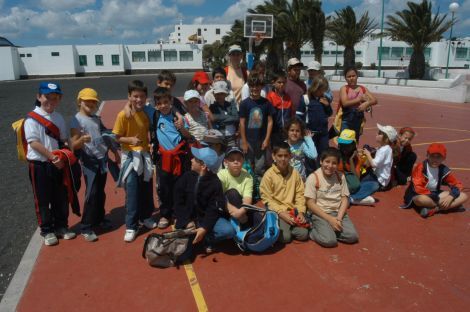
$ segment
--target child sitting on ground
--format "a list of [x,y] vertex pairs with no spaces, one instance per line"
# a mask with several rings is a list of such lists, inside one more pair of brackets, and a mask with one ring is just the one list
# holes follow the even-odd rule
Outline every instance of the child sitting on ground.
[[[447,166],[442,163],[446,160],[447,152],[446,148],[443,144],[437,143],[432,143],[427,150],[427,159],[415,167],[412,174],[411,182],[406,191],[404,197],[405,205],[400,208],[408,208],[413,204],[420,209],[420,215],[424,218],[432,216],[436,213],[452,209],[459,208],[466,202],[468,198],[467,194],[462,192],[463,186],[461,182],[455,177]],[[451,191],[441,191],[441,185],[447,185]]]
[[[86,241],[92,242],[99,239],[91,227],[100,225],[104,228],[110,228],[111,224],[109,220],[105,219],[105,201],[106,199],[105,188],[108,170],[108,147],[102,137],[102,132],[105,128],[99,117],[95,115],[98,109],[99,100],[97,92],[90,88],[85,88],[80,91],[77,98],[77,102],[79,111],[72,119],[70,126],[71,142],[72,149],[79,155],[86,184],[86,188],[83,212],[81,222],[81,232]],[[114,156],[117,163],[120,163],[120,157],[117,150],[113,150]]]
[[309,173],[306,168],[306,159],[311,159],[309,160],[315,161],[318,155],[316,148],[310,135],[306,134],[305,128],[302,122],[297,119],[291,119],[287,124],[285,128],[287,139],[287,143],[289,144],[292,157],[290,163],[291,166],[298,171],[301,176],[303,181],[305,181]]
[[391,172],[393,161],[393,154],[391,146],[397,137],[397,132],[391,125],[384,126],[377,124],[379,130],[376,136],[376,141],[379,145],[374,158],[372,156],[370,151],[366,148],[362,149],[359,154],[360,156],[365,155],[369,164],[372,169],[362,178],[359,190],[351,196],[351,204],[362,205],[371,205],[375,203],[375,199],[371,195],[381,188],[386,188],[390,182],[391,176]]
[[344,129],[340,134],[337,141],[338,143],[338,148],[340,152],[341,156],[340,160],[338,164],[338,171],[343,173],[345,175],[350,195],[354,194],[358,191],[360,187],[360,183],[361,171],[365,162],[363,158],[358,156],[356,141],[355,131],[350,129]]
[[349,192],[346,180],[344,175],[338,172],[337,168],[341,157],[340,152],[336,148],[330,147],[323,152],[320,157],[320,168],[308,177],[305,187],[305,194],[307,207],[312,213],[312,228],[309,237],[323,247],[337,247],[337,241],[351,244],[358,242],[358,236],[354,226],[347,213],[349,206]]
[[400,129],[397,142],[395,146],[396,154],[395,152],[394,159],[392,181],[395,184],[401,185],[405,185],[408,181],[411,175],[415,161],[416,162],[417,157],[412,149],[411,142],[415,135],[415,131],[409,127],[405,127]]
[[308,239],[308,225],[305,218],[305,212],[306,210],[304,192],[304,184],[300,175],[289,163],[292,155],[291,154],[289,145],[285,142],[278,142],[273,148],[272,155],[274,162],[271,168],[267,170],[261,181],[260,188],[261,197],[264,204],[279,215],[279,223],[280,231],[279,240],[283,243],[289,243],[294,239],[303,241]]
[[218,130],[224,134],[227,146],[237,146],[237,136],[239,120],[238,111],[235,102],[227,102],[226,99],[229,91],[227,83],[224,81],[218,81],[213,83],[213,94],[215,98],[215,101],[209,108],[212,114],[212,122],[214,129]]
[[200,107],[200,97],[199,93],[195,90],[187,90],[184,95],[184,99],[187,110],[187,112],[184,116],[184,120],[188,126],[188,129],[190,133],[197,141],[201,142],[206,131],[211,128],[211,124],[207,116],[204,112]]
[[243,204],[252,204],[253,184],[253,179],[249,173],[242,168],[244,160],[244,155],[241,149],[237,147],[231,147],[226,152],[224,161],[225,169],[220,170],[217,174],[222,184],[223,189],[227,202],[227,209],[230,216],[236,219],[241,223],[245,223],[247,220],[246,210],[240,206]]
[[[176,184],[174,195],[174,205],[176,220],[176,229],[180,229],[189,228],[195,226],[195,237],[192,243],[195,244],[205,240],[206,252],[208,253],[212,252],[212,244],[226,239],[230,239],[234,237],[235,231],[227,218],[224,218],[225,208],[225,202],[222,185],[216,174],[217,171],[222,161],[222,157],[217,156],[216,152],[210,148],[206,147],[199,149],[192,147],[191,152],[194,157],[191,161],[191,170],[183,174]],[[189,250],[187,255],[193,253]],[[191,250],[191,245],[187,247]]]

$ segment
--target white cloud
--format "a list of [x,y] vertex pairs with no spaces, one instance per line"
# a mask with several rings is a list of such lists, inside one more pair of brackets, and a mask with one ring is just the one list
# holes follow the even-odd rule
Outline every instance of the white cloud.
[[205,18],[201,16],[199,17],[194,18],[193,23],[194,24],[203,24],[203,23],[205,19]]
[[73,9],[84,8],[95,4],[96,0],[64,0],[60,1],[56,0],[41,0],[40,3],[40,7],[45,10],[58,11],[69,10]]
[[236,19],[243,19],[244,16],[249,8],[255,8],[256,6],[264,3],[264,0],[242,0],[238,1],[229,7],[224,13],[220,19],[220,22],[225,21],[225,23],[229,23],[231,24]]
[[174,0],[174,2],[180,5],[187,5],[198,6],[202,5],[205,1],[206,0]]

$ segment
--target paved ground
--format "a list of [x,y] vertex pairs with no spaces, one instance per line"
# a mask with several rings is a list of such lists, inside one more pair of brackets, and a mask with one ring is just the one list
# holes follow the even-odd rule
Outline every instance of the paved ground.
[[[35,94],[40,80],[25,80],[23,81],[0,82],[0,134],[0,158],[2,162],[2,169],[3,175],[0,179],[0,198],[5,198],[0,207],[0,300],[14,273],[24,251],[37,226],[36,217],[34,212],[32,192],[25,164],[17,160],[15,145],[16,140],[10,124],[23,116],[34,107]],[[151,93],[155,87],[156,75],[145,75],[143,76],[121,76],[54,79],[61,84],[64,95],[58,111],[63,114],[67,122],[76,111],[75,98],[79,90],[85,87],[94,87],[98,92],[103,101],[127,98],[127,82],[132,79],[140,79],[145,82]],[[177,83],[174,90],[176,95],[182,95],[192,74],[177,74]]]

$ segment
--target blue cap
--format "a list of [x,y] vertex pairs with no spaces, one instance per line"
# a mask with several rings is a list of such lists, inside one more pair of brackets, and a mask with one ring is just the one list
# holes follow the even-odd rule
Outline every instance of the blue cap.
[[38,93],[41,94],[48,94],[52,93],[63,94],[61,90],[60,86],[58,83],[48,82],[41,82],[40,84]]
[[192,155],[197,159],[203,161],[206,166],[207,166],[209,170],[215,173],[218,171],[222,163],[223,159],[223,155],[219,157],[215,151],[209,147],[199,148],[192,147],[191,150]]

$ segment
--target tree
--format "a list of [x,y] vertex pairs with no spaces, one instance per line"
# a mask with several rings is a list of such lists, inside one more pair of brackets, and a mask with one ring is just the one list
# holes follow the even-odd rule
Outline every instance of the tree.
[[343,54],[344,62],[343,60],[344,69],[355,65],[355,51],[354,46],[370,34],[377,26],[373,19],[370,19],[367,12],[362,15],[358,21],[356,20],[356,16],[353,10],[349,5],[346,8],[335,11],[336,16],[327,22],[326,29],[327,37],[334,41],[337,45],[341,45],[345,47]]
[[407,43],[414,49],[410,59],[409,68],[409,75],[410,79],[423,79],[425,72],[425,59],[424,52],[426,47],[431,43],[440,40],[445,32],[453,25],[454,21],[446,21],[447,14],[439,16],[439,9],[436,14],[432,14],[432,5],[431,1],[424,0],[420,3],[407,2],[408,8],[401,11],[396,12],[394,17],[392,14],[387,16],[387,28],[385,34],[389,36],[394,40],[403,41]]
[[316,60],[321,63],[322,59],[323,49],[323,44],[326,26],[326,20],[325,15],[321,8],[321,1],[315,0],[305,0],[304,3],[305,8],[304,11],[304,19],[303,23],[307,30],[306,35],[309,39],[311,43],[314,50],[315,61]]
[[208,65],[212,68],[225,66],[225,56],[227,52],[226,48],[225,48],[219,40],[218,40],[211,44],[205,44],[203,48],[203,54],[202,59],[203,57],[203,62]]

